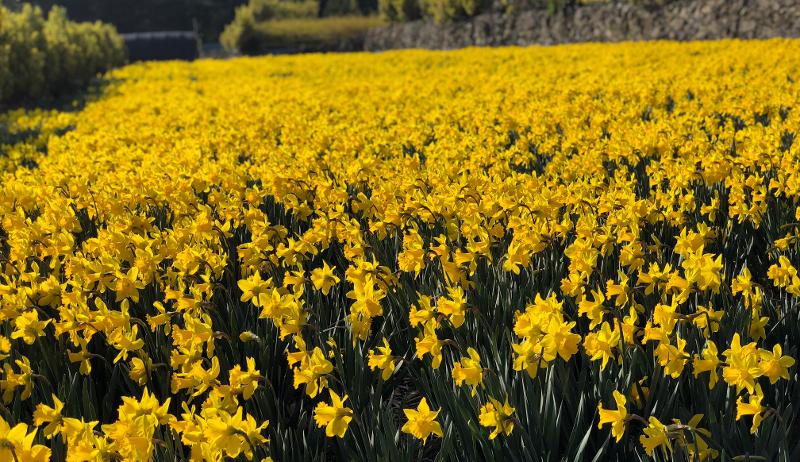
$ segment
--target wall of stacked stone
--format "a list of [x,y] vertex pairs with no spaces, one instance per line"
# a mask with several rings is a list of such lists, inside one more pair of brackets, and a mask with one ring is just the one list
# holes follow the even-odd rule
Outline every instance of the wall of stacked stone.
[[365,39],[365,49],[374,51],[397,48],[448,49],[476,46],[524,45],[539,44],[547,45],[580,42],[607,42],[653,40],[706,40],[728,38],[744,38],[800,37],[800,0],[682,0],[657,9],[649,9],[622,2],[578,7],[566,12],[551,15],[545,10],[532,10],[511,14],[490,13],[477,16],[467,21],[437,24],[429,20],[396,23],[369,31]]

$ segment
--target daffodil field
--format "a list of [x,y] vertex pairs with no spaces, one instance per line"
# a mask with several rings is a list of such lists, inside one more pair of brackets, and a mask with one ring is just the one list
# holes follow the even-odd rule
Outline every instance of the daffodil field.
[[136,64],[111,72],[99,96],[69,110],[14,110],[0,116],[0,461],[274,460],[279,461],[469,461],[800,460],[800,391],[796,363],[800,337],[800,41],[773,40],[745,42],[587,44],[571,46],[315,55]]

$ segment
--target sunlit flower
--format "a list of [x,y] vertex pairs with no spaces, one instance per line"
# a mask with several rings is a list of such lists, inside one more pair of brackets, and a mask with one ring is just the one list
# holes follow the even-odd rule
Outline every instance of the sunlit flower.
[[426,398],[423,397],[416,410],[412,409],[403,409],[408,420],[402,427],[402,432],[410,434],[416,438],[422,439],[424,443],[431,434],[441,438],[443,434],[442,428],[440,424],[436,419],[441,410],[432,411],[428,405]]

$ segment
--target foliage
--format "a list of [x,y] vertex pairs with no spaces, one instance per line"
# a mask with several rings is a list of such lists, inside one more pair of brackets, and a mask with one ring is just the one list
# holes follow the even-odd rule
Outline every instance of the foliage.
[[418,0],[379,0],[379,11],[381,15],[391,21],[409,21],[419,19],[421,18],[421,12]]
[[368,29],[382,24],[383,20],[374,16],[343,16],[318,18],[314,17],[315,2],[295,3],[278,0],[255,0],[236,11],[236,18],[227,27],[221,36],[221,42],[226,49],[233,52],[250,55],[262,54],[277,49],[303,49],[320,50],[336,48],[341,42],[360,39]]
[[0,187],[0,460],[279,460],[416,461],[750,460],[795,461],[800,453],[800,388],[795,360],[800,346],[800,171],[799,56],[797,40],[738,42],[587,44],[574,46],[339,54],[140,64],[114,71],[106,95],[60,121],[60,112],[9,113],[3,121],[15,135],[37,127],[51,132],[43,145],[31,138],[30,165],[6,164]]
[[325,0],[320,2],[319,7],[319,17],[352,15],[358,11],[358,7],[355,0]]
[[[32,3],[40,6],[46,11],[55,4],[66,8],[71,18],[81,21],[90,21],[99,20],[115,25],[121,33],[169,30],[191,31],[196,25],[204,42],[216,42],[227,24],[234,20],[236,9],[247,4],[249,0],[61,0],[33,0]],[[377,10],[377,0],[284,0],[283,3],[295,5],[302,9],[308,8],[311,12],[310,16],[331,16],[361,14],[374,14]],[[15,4],[18,0],[5,0]],[[265,3],[256,1],[251,3]]]
[[548,0],[497,0],[495,7],[500,10],[508,14],[515,14],[525,10],[538,9],[546,9],[548,5]]
[[251,0],[248,3],[237,8],[233,21],[227,25],[220,36],[220,43],[228,50],[234,52],[241,52],[253,49],[260,46],[260,39],[257,29],[261,23],[271,20],[290,18],[308,18],[317,16],[318,4],[313,1],[306,1],[298,2],[282,0]]
[[111,26],[99,23],[76,23],[68,21],[63,9],[53,8],[45,19],[39,9],[26,4],[18,13],[0,8],[0,103],[26,98],[37,99],[65,92],[84,85],[101,72],[123,63],[125,59],[125,49],[121,38]]
[[315,17],[317,14],[317,4],[312,1],[304,1],[300,2],[276,0],[251,0],[248,4],[237,9],[236,17],[243,15],[247,16],[257,23],[275,19],[296,18],[304,18]]
[[436,22],[440,23],[449,20],[455,20],[470,17],[483,12],[491,5],[491,1],[487,0],[420,0],[420,8],[426,16],[432,17]]
[[547,11],[551,14],[555,14],[564,10],[568,8],[576,6],[580,2],[577,0],[547,0]]
[[[65,7],[71,19],[78,21],[100,21],[112,24],[121,32],[126,33],[136,32],[174,30],[184,31],[193,30],[195,22],[204,41],[216,41],[224,26],[232,20],[235,8],[245,3],[245,0],[77,0],[33,0],[32,3],[47,11],[53,6]],[[8,3],[18,3],[17,0],[8,0]]]
[[303,47],[309,49],[333,49],[342,41],[360,39],[368,29],[379,26],[384,23],[381,18],[373,16],[344,16],[342,17],[311,18],[301,19],[288,19],[265,22],[258,27],[258,32],[260,36],[260,45],[263,51],[274,49]]

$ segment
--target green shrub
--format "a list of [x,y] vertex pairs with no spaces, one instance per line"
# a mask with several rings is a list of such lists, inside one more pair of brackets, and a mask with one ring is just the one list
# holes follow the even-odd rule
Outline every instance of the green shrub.
[[358,11],[358,6],[356,0],[320,0],[320,17],[352,15]]
[[246,5],[237,10],[234,20],[226,26],[220,36],[220,42],[225,49],[232,52],[236,52],[243,49],[245,43],[249,43],[255,32],[255,20],[251,14],[239,14]]
[[239,47],[234,51],[247,55],[254,55],[266,53],[273,50],[287,49],[307,51],[317,51],[334,50],[350,42],[361,40],[368,29],[382,25],[385,20],[376,16],[343,16],[339,17],[313,18],[290,18],[273,20],[254,25],[238,40]]
[[358,40],[368,29],[382,24],[384,20],[375,16],[345,15],[317,17],[319,13],[327,14],[338,11],[344,12],[358,10],[357,0],[330,0],[320,3],[315,1],[265,0],[250,0],[248,4],[237,8],[234,19],[225,29],[219,39],[224,48],[231,52],[248,55],[260,54],[276,49],[322,50],[336,48],[342,43],[351,40]]
[[52,8],[44,27],[44,34],[47,45],[47,67],[48,76],[59,87],[68,87],[81,84],[95,76],[97,72],[122,63],[125,59],[124,43],[113,27],[99,23],[73,23],[68,21],[65,10],[61,8]]
[[421,18],[421,10],[418,0],[379,0],[379,11],[384,17],[392,21],[408,21]]
[[46,40],[43,33],[44,23],[40,10],[26,5],[18,14],[4,11],[2,29],[0,33],[0,43],[4,44],[3,51],[8,56],[8,71],[11,77],[3,82],[3,89],[0,95],[0,102],[13,97],[40,97],[45,89]]
[[425,15],[432,18],[439,23],[449,20],[455,20],[467,18],[485,12],[492,4],[491,0],[420,0],[421,9]]
[[99,73],[124,63],[126,54],[123,41],[112,26],[99,23],[77,23],[67,20],[66,13],[62,8],[52,8],[46,20],[39,8],[26,4],[17,13],[0,7],[0,103],[23,99],[37,99],[55,95],[72,90],[87,83]]
[[306,18],[318,16],[318,5],[316,1],[254,0],[250,0],[248,3],[237,8],[232,22],[227,25],[220,36],[220,42],[226,50],[233,52],[243,52],[256,46],[259,34],[256,30],[257,25],[270,20],[289,18]]
[[549,0],[497,0],[502,11],[510,14],[532,9],[542,9],[547,8]]
[[272,21],[261,24],[258,29],[263,33],[278,37],[286,37],[300,41],[308,40],[310,41],[329,42],[339,39],[344,39],[357,37],[370,28],[379,26],[384,22],[378,17],[355,16],[302,19],[289,19]]

